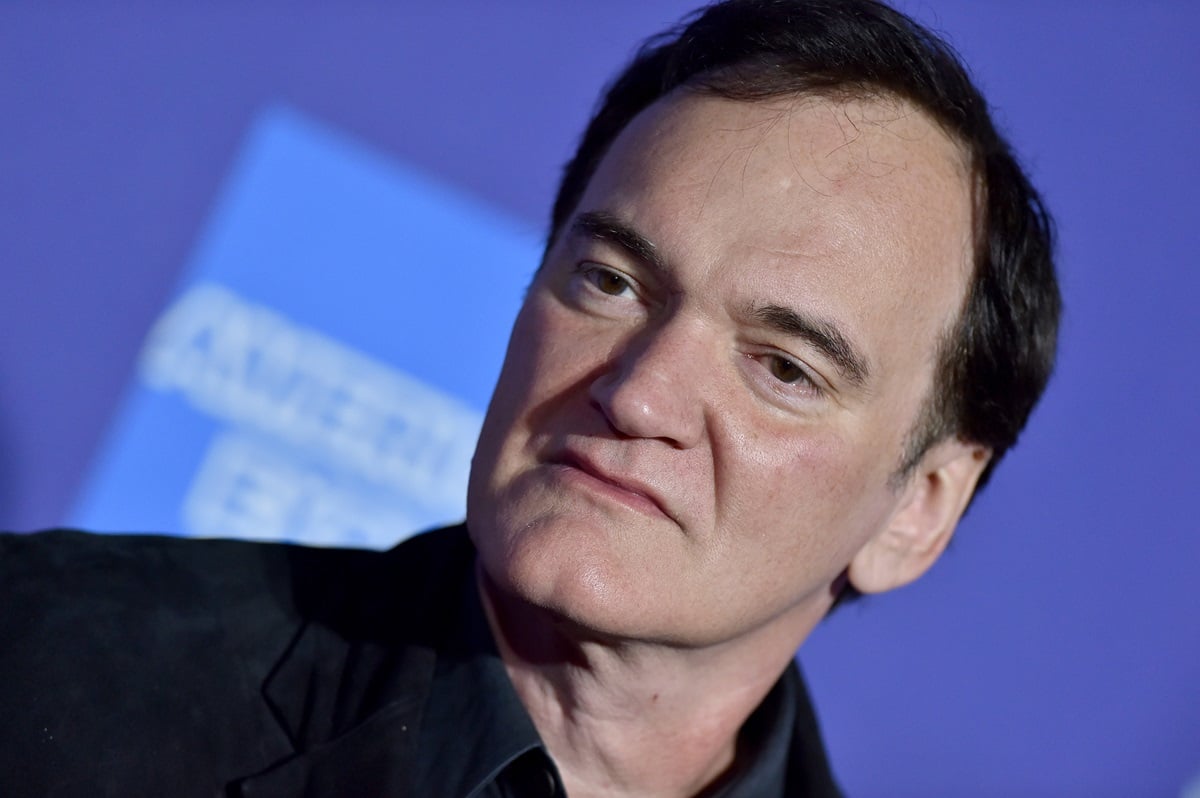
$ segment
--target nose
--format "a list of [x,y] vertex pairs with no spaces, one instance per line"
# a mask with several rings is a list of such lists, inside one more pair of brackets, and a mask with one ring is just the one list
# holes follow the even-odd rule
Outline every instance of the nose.
[[656,329],[642,331],[615,354],[609,364],[590,384],[589,396],[616,432],[632,438],[659,439],[683,450],[695,446],[703,437],[704,413],[701,391],[704,374],[702,348],[689,331],[668,323]]

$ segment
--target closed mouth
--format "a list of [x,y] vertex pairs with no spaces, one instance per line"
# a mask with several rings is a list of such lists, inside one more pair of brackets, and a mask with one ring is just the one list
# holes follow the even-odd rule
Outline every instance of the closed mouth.
[[575,452],[567,451],[561,456],[551,459],[550,464],[560,466],[578,472],[598,485],[594,486],[625,504],[647,514],[653,514],[673,518],[651,487],[637,480],[609,473],[587,458]]

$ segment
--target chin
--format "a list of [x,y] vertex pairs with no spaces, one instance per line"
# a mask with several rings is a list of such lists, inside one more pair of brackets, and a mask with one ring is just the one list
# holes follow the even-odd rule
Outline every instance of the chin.
[[605,525],[582,519],[551,515],[519,524],[512,530],[490,528],[472,532],[483,568],[493,587],[510,599],[554,616],[557,625],[585,636],[604,638],[644,639],[655,625],[646,610],[662,608],[654,596],[661,583],[661,574],[655,576],[644,562],[636,562],[631,552],[624,550]]

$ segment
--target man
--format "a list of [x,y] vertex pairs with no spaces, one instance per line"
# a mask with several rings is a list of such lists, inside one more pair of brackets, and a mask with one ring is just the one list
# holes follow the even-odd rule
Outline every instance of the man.
[[388,553],[324,552],[226,542],[95,540],[71,534],[5,541],[4,580],[10,599],[0,632],[14,642],[0,657],[9,792],[277,795],[837,795],[792,655],[836,602],[916,580],[941,554],[974,491],[1016,437],[1051,372],[1058,308],[1047,217],[962,70],[944,46],[898,14],[868,0],[737,0],[706,9],[678,34],[648,46],[610,89],[562,180],[546,252],[517,321],[472,467],[466,526],[418,537]]

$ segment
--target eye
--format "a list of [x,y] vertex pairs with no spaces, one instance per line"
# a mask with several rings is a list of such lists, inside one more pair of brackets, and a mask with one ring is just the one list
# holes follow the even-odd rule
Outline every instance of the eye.
[[773,377],[784,383],[791,384],[802,381],[812,382],[806,371],[792,360],[776,355],[768,355],[766,359],[767,367]]
[[590,283],[602,293],[611,296],[621,296],[634,290],[631,281],[618,272],[591,262],[586,262],[580,265],[579,269]]
[[556,293],[563,302],[576,310],[599,318],[624,319],[636,317],[641,318],[652,309],[652,295],[636,278],[625,271],[590,260],[581,259],[572,263],[563,263],[556,286]]
[[749,360],[756,363],[755,373],[759,378],[758,383],[767,389],[772,396],[791,402],[815,400],[823,396],[824,391],[819,382],[810,369],[799,360],[776,352],[767,352],[748,355]]

